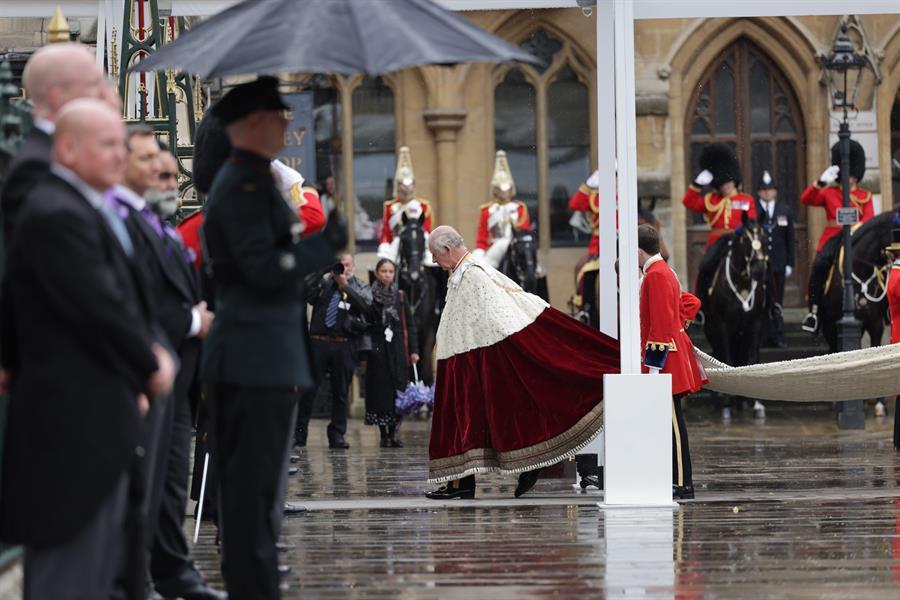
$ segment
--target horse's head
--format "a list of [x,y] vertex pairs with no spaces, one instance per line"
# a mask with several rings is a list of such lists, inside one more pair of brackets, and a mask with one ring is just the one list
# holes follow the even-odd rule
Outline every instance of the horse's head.
[[404,213],[399,234],[400,242],[399,249],[398,282],[402,288],[407,289],[412,286],[417,286],[423,284],[424,274],[424,260],[426,248],[426,234],[424,228],[425,216],[423,212],[418,217],[410,218]]
[[755,220],[747,218],[745,213],[740,232],[734,234],[732,245],[732,255],[734,265],[747,279],[760,282],[764,281],[768,267],[768,237],[763,227]]
[[509,260],[516,279],[525,290],[534,293],[537,288],[537,248],[534,233],[530,230],[515,230],[508,251]]

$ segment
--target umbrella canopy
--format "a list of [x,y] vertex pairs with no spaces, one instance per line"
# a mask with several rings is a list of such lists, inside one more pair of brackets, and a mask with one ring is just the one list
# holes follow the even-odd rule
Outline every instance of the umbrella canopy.
[[522,62],[541,63],[534,56],[483,30],[466,19],[427,0],[247,0],[212,17],[134,66],[132,70],[149,71],[171,68],[199,75],[204,78],[246,74],[285,72],[350,74],[364,72],[372,76],[418,65],[475,62]]

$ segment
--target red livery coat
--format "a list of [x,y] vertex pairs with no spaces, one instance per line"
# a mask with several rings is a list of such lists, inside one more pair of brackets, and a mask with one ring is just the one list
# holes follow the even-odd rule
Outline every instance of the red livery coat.
[[[660,372],[672,374],[672,395],[688,394],[698,391],[705,383],[696,362],[693,345],[684,328],[686,317],[690,315],[692,302],[683,300],[681,288],[676,276],[664,261],[658,260],[647,268],[640,288],[640,312],[642,357],[646,359],[647,350],[669,349]],[[643,373],[650,372],[645,363],[642,368]]]
[[[816,183],[807,187],[801,195],[801,201],[805,206],[824,207],[828,221],[820,237],[817,247],[817,252],[821,251],[827,241],[842,232],[842,226],[836,225],[836,209],[843,207],[843,193],[841,185],[832,185],[825,187],[820,187]],[[857,209],[860,223],[867,221],[874,216],[871,192],[854,186],[851,190],[850,198],[851,206]]]
[[587,184],[582,184],[569,201],[569,209],[576,212],[585,212],[592,227],[592,235],[589,242],[588,249],[588,254],[594,256],[599,255],[599,210],[597,190],[588,187]]
[[900,266],[896,262],[891,268],[888,280],[887,293],[891,322],[891,330],[890,343],[900,343]]
[[[499,203],[495,201],[481,205],[480,210],[480,215],[476,240],[476,249],[486,250],[494,243],[489,228],[490,210],[492,206]],[[531,230],[532,226],[527,206],[523,203],[518,201],[512,200],[511,202],[518,205],[518,215],[516,223],[514,225],[514,230]]]
[[707,240],[707,249],[722,235],[735,229],[741,225],[744,211],[750,219],[756,219],[755,199],[745,194],[737,193],[729,197],[724,197],[714,192],[703,195],[697,187],[691,184],[686,191],[682,201],[683,205],[691,211],[703,214],[706,221],[712,229]]

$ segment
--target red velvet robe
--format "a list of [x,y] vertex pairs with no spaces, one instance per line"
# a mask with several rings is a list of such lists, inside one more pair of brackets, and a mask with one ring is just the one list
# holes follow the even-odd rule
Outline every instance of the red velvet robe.
[[[441,357],[443,330],[439,328],[437,376],[429,453],[429,482],[437,483],[489,471],[512,474],[554,464],[586,445],[602,427],[603,375],[620,371],[618,342],[549,306],[524,291],[502,275],[492,280],[502,292],[487,289],[488,293],[454,298],[452,281],[448,288],[448,310],[456,308],[472,318],[455,321],[453,327],[471,327],[473,339],[483,339],[480,332],[490,328],[478,326],[479,316],[489,313],[488,304],[504,304],[503,310],[515,310],[515,303],[496,297],[498,293],[526,295],[536,314],[528,325],[494,343],[457,352],[446,358]],[[463,275],[467,278],[495,277],[496,271],[477,260]],[[442,328],[448,327],[448,322],[442,317]]]

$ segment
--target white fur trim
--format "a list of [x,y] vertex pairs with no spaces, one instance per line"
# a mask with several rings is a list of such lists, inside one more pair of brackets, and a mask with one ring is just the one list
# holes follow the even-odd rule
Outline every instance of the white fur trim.
[[437,333],[436,348],[436,358],[440,360],[478,348],[491,346],[532,324],[549,305],[539,297],[526,292],[514,282],[490,266],[470,255],[461,263],[450,277],[445,306]]

